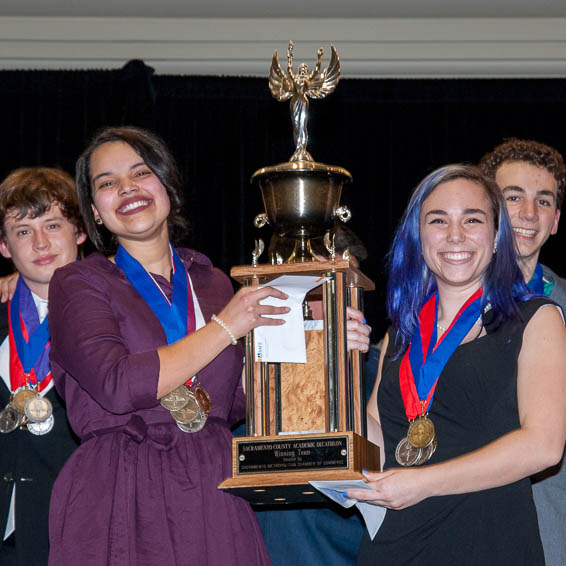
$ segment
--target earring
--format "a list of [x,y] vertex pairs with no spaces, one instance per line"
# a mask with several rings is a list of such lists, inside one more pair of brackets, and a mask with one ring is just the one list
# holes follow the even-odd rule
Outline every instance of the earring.
[[99,225],[102,225],[102,220],[100,217],[95,219],[95,223]]
[[495,254],[497,251],[497,241],[494,242],[493,250],[493,254]]

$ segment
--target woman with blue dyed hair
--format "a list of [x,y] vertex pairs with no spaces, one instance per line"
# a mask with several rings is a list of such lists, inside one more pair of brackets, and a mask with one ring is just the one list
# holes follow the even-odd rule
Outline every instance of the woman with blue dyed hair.
[[566,333],[560,311],[547,299],[530,294],[517,267],[514,240],[500,190],[474,166],[449,165],[431,173],[418,185],[396,232],[389,258],[388,311],[392,324],[385,339],[376,386],[368,407],[373,439],[383,436],[385,471],[365,473],[370,490],[349,490],[348,496],[388,508],[382,527],[372,541],[366,533],[358,559],[359,564],[479,565],[544,564],[529,476],[560,461],[566,439]]

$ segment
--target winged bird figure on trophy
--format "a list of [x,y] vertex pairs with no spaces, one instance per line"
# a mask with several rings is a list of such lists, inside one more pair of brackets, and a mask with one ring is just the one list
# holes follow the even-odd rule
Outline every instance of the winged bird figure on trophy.
[[322,99],[334,91],[340,79],[340,61],[335,47],[331,45],[331,56],[329,65],[321,71],[323,51],[321,47],[317,52],[317,60],[311,74],[305,62],[299,65],[296,73],[293,68],[293,42],[290,40],[287,55],[287,73],[283,73],[276,50],[274,54],[269,75],[269,88],[274,98],[279,101],[285,101],[291,98],[290,109],[296,148],[290,162],[314,160],[307,150],[308,134],[307,130],[309,98]]

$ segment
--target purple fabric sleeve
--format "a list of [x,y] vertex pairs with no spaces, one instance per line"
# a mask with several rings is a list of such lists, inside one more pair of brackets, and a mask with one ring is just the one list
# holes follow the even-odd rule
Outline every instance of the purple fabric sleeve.
[[50,327],[52,339],[51,359],[70,376],[80,376],[80,386],[99,404],[108,411],[115,414],[123,414],[157,405],[157,384],[159,373],[159,359],[155,347],[150,347],[145,351],[132,351],[125,342],[123,329],[113,307],[113,298],[107,280],[89,269],[58,270],[53,276],[49,291]]

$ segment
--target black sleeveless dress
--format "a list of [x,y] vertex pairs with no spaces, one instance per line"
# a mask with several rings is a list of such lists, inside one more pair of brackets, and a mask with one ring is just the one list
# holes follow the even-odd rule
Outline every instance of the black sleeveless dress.
[[[357,565],[390,565],[527,566],[545,565],[530,480],[526,479],[502,487],[466,494],[432,497],[404,510],[388,510],[384,522],[372,542],[364,532]],[[523,320],[505,323],[494,331],[487,326],[487,335],[459,346],[448,362],[438,382],[430,413],[437,433],[438,447],[429,464],[442,462],[474,450],[519,427],[517,396],[517,362],[525,326],[540,306],[551,302],[544,299],[536,299],[519,305]],[[408,426],[400,391],[398,374],[401,359],[392,360],[385,357],[378,397],[378,404],[385,444],[385,469],[399,467],[395,459],[395,446],[406,435]]]

